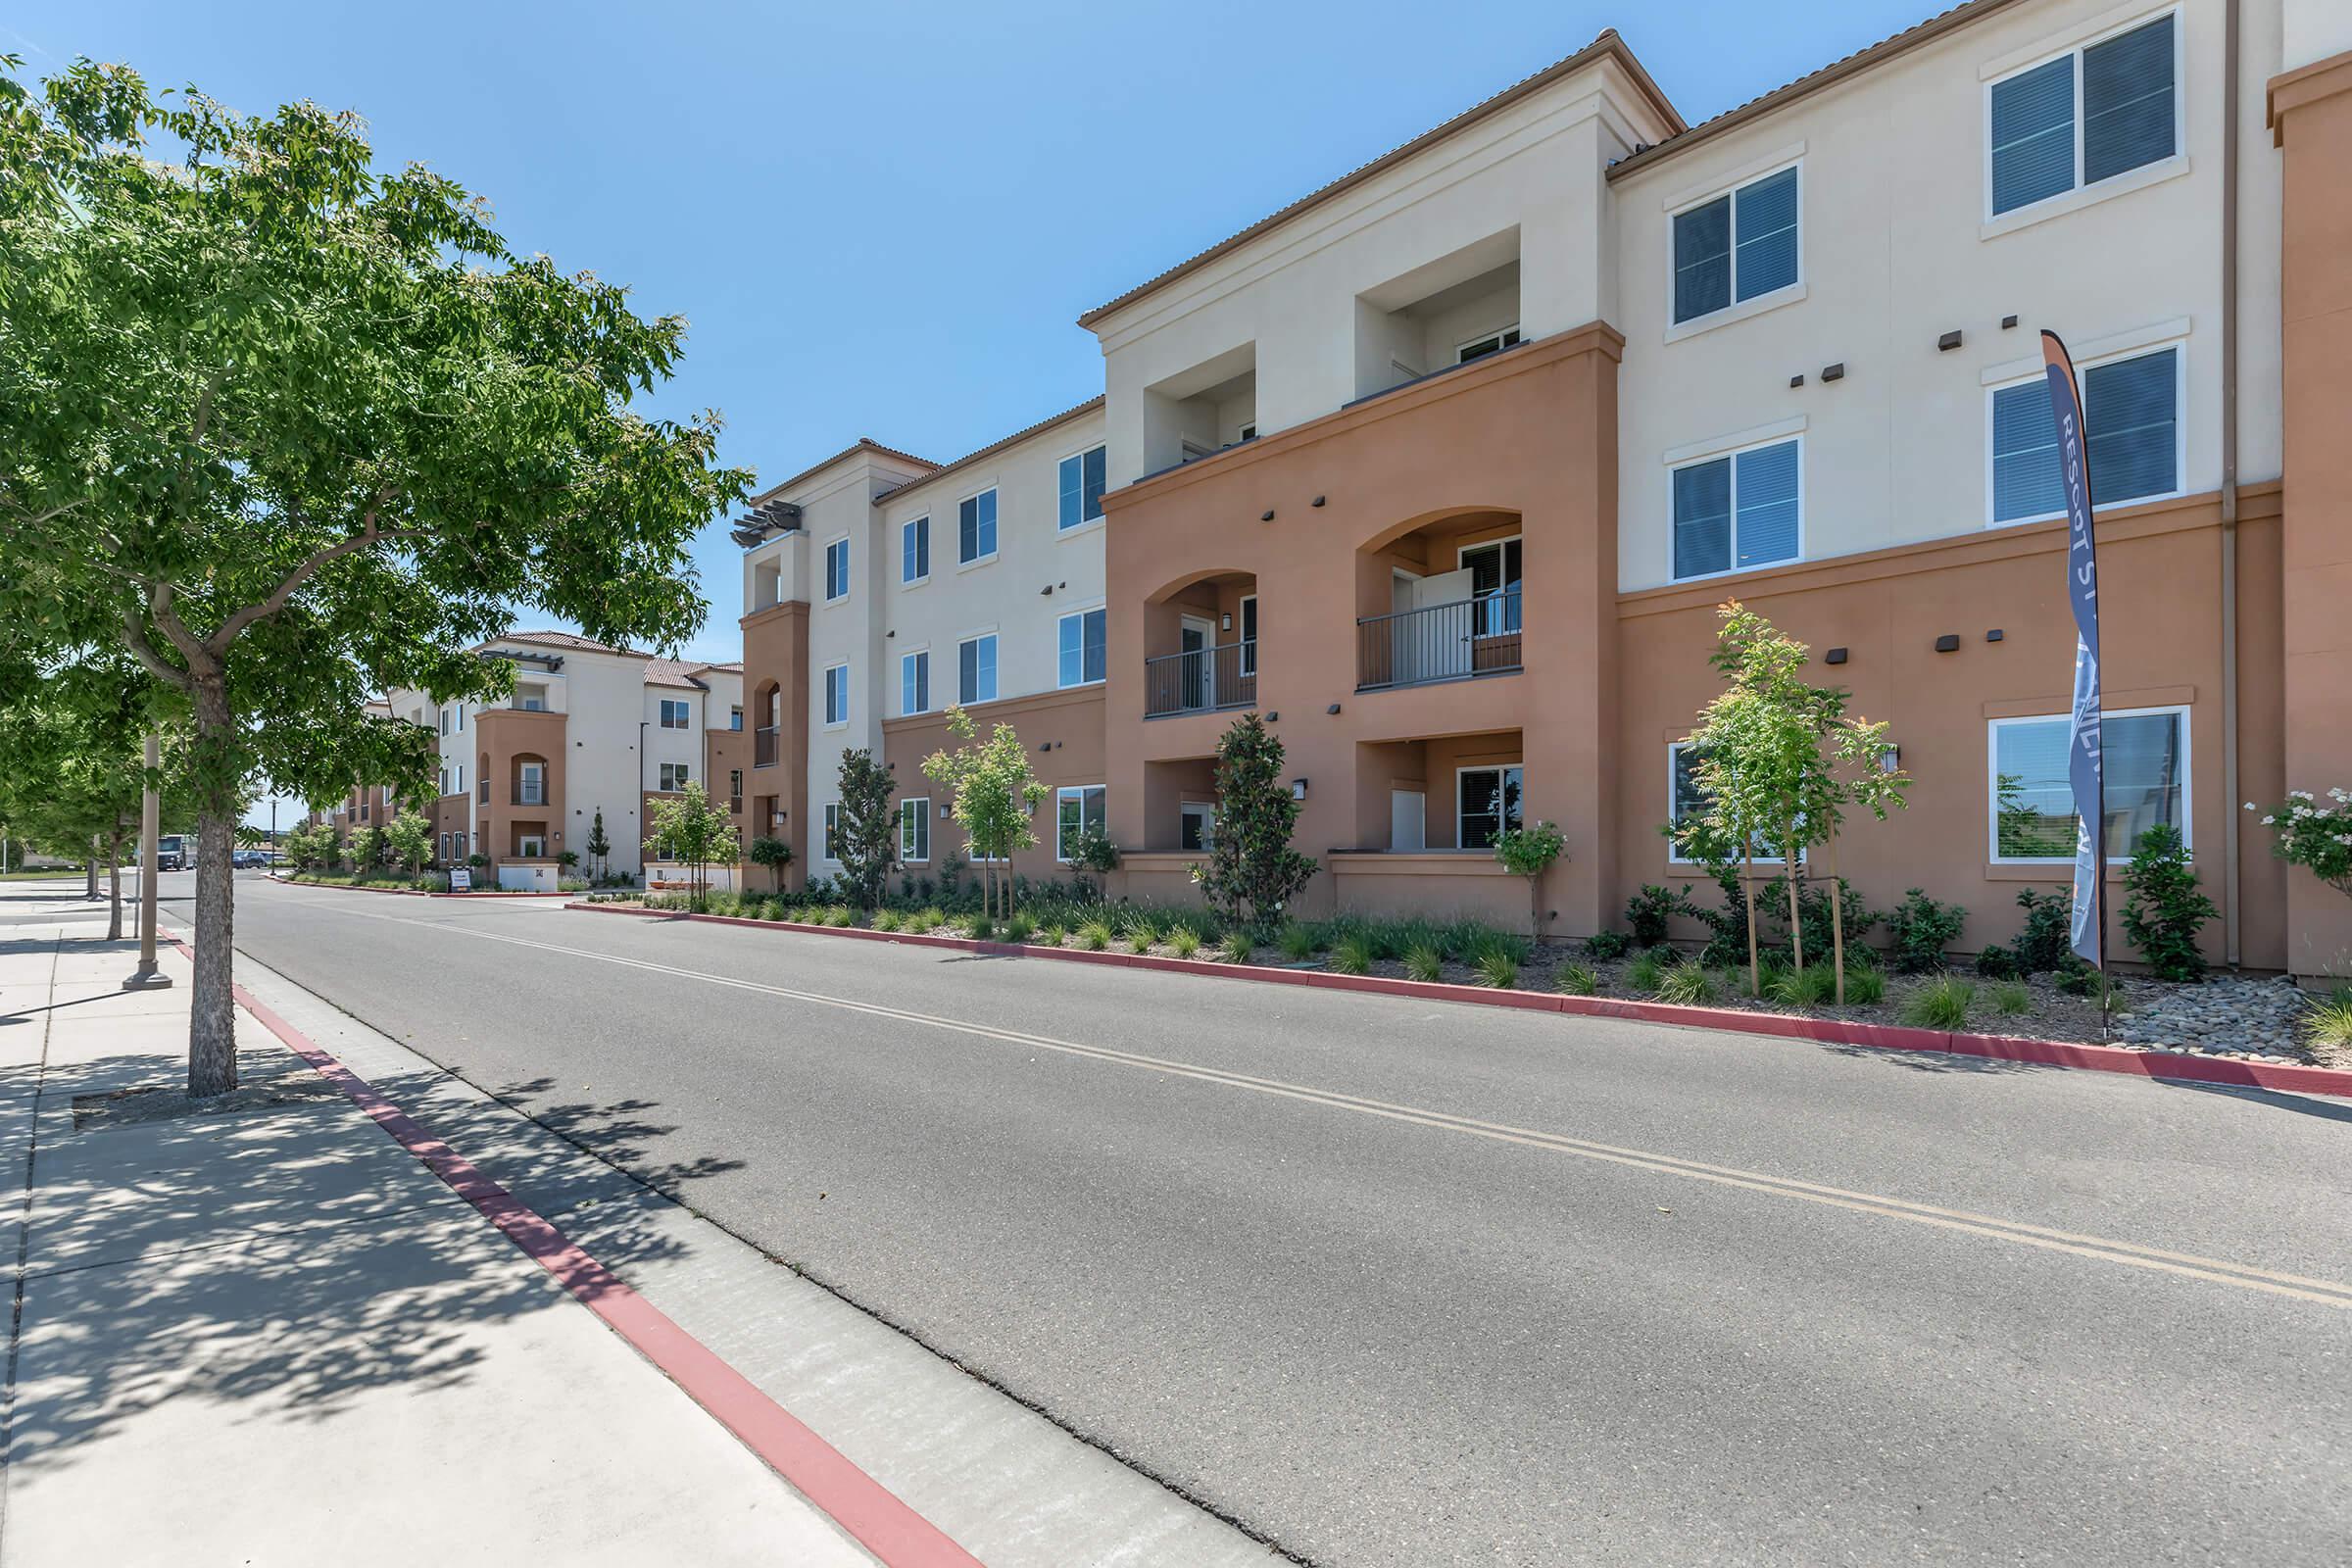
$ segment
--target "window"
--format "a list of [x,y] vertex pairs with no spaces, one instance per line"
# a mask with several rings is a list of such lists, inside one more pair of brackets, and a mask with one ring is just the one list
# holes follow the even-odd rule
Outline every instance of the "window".
[[537,806],[545,804],[544,765],[537,762],[523,762],[518,765],[516,804]]
[[850,541],[845,536],[826,545],[824,587],[825,602],[830,603],[846,599],[850,591]]
[[822,850],[824,858],[829,861],[838,861],[840,814],[841,808],[839,802],[825,804],[824,809]]
[[1215,808],[1209,803],[1186,802],[1181,804],[1180,838],[1179,850],[1190,852],[1206,852],[1213,847]]
[[662,699],[660,703],[660,726],[668,729],[688,729],[691,723],[689,703],[683,700]]
[[[2180,348],[2176,346],[2090,366],[2080,372],[2092,501],[2100,507],[2175,493],[2180,486]],[[1991,521],[1998,523],[2061,514],[2066,507],[2056,422],[2045,376],[1993,389],[1990,413]]]
[[463,763],[459,762],[452,765],[452,787],[449,793],[457,795],[462,795],[466,793],[466,785],[464,775]]
[[[1694,780],[1694,748],[1685,743],[1670,744],[1670,782],[1669,826],[1678,828],[1686,821],[1705,813],[1713,806],[1710,797]],[[1669,862],[1682,864],[1702,863],[1697,858],[1686,852],[1681,843],[1669,834]],[[1758,860],[1778,863],[1779,857],[1760,833],[1753,838],[1753,853]],[[1800,850],[1800,861],[1810,858]]]
[[533,711],[544,711],[546,705],[546,694],[544,688],[536,687],[521,687],[516,689],[514,706],[522,710]]
[[2178,151],[2176,17],[2171,13],[1997,80],[1987,89],[1989,203],[1995,218],[2174,156]]
[[1521,340],[1520,328],[1514,323],[1498,331],[1457,346],[1455,363],[1462,364],[1498,352],[1502,349],[1517,345]]
[[467,835],[466,831],[460,830],[453,833],[453,849],[456,859],[462,860],[467,858]]
[[930,710],[929,672],[929,655],[927,649],[903,654],[901,658],[901,682],[902,715],[922,714]]
[[1083,453],[1062,459],[1058,466],[1058,529],[1071,529],[1102,516],[1102,499],[1105,488],[1106,447],[1097,446]]
[[827,666],[824,673],[824,694],[823,722],[828,726],[842,725],[848,723],[850,699],[849,666],[846,662]]
[[1057,624],[1058,650],[1058,686],[1065,688],[1100,682],[1105,679],[1106,644],[1106,612],[1098,608],[1059,616]]
[[1245,677],[1254,677],[1257,672],[1257,649],[1258,598],[1255,594],[1243,596],[1239,602],[1240,639],[1239,662],[1240,673]]
[[535,834],[519,834],[516,841],[517,847],[516,854],[518,858],[542,858],[545,853],[543,836]]
[[910,585],[927,580],[929,573],[929,517],[925,515],[903,523],[901,529],[901,585]]
[[1521,579],[1522,540],[1513,538],[1463,548],[1458,553],[1459,564],[1472,570],[1472,598],[1476,606],[1474,627],[1476,636],[1515,635],[1521,628]]
[[1457,772],[1458,848],[1464,849],[1490,849],[1502,831],[1521,826],[1522,766],[1514,765],[1461,768]]
[[1685,322],[1796,283],[1799,276],[1799,172],[1790,166],[1678,213],[1672,218],[1674,258],[1673,321]]
[[449,707],[445,705],[438,710],[439,726],[439,733],[446,735],[452,731],[450,722],[451,710]]
[[445,865],[451,861],[452,839],[451,834],[443,831],[438,837],[440,859]]
[[930,802],[926,797],[902,800],[900,807],[899,853],[902,861],[913,863],[929,860]]
[[743,722],[744,710],[740,705],[733,705],[730,709],[730,721],[728,726],[730,730],[740,732],[743,728]]
[[1099,785],[1060,787],[1056,793],[1055,859],[1065,861],[1069,859],[1080,832],[1089,827],[1100,829],[1104,826],[1105,787]]
[[997,491],[992,488],[960,502],[958,528],[958,563],[966,565],[994,557],[997,551]]
[[1800,546],[1800,440],[1786,440],[1691,464],[1673,470],[1673,577],[1680,580],[1796,559]]
[[[1988,720],[1990,858],[1994,862],[2068,862],[2076,856],[2078,826],[2069,774],[2069,715]],[[2188,711],[2180,708],[2104,712],[2101,739],[2104,795],[2108,823],[2106,848],[2110,860],[2129,859],[2145,828],[2160,823],[2178,827],[2186,842],[2190,834]]]
[[1255,420],[1242,422],[1237,429],[1237,442],[1243,442],[1252,441],[1257,438],[1257,426]]
[[664,761],[658,764],[659,789],[662,792],[671,793],[683,791],[690,780],[691,768],[689,763]]
[[729,811],[739,812],[742,808],[743,783],[743,774],[741,769],[732,769],[729,773]]
[[958,646],[958,704],[967,706],[995,700],[997,693],[997,636],[992,633],[962,641]]

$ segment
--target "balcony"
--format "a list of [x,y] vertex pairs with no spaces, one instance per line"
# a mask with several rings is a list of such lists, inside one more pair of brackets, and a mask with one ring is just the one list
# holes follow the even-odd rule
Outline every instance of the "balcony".
[[1358,691],[1371,691],[1512,672],[1522,668],[1521,592],[1516,585],[1476,597],[1358,618]]
[[755,733],[755,754],[754,766],[759,767],[774,766],[779,760],[780,738],[780,726],[771,724],[758,728]]
[[543,806],[547,804],[544,785],[537,781],[526,781],[516,786],[513,794],[512,804],[515,806]]
[[1239,640],[1146,659],[1146,717],[1251,707],[1256,703],[1256,641]]

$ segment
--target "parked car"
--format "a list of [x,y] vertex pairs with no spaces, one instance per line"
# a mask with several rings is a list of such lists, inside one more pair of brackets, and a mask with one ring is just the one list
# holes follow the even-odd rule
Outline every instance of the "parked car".
[[266,866],[270,864],[271,859],[270,852],[261,849],[239,849],[232,852],[232,863],[233,867]]

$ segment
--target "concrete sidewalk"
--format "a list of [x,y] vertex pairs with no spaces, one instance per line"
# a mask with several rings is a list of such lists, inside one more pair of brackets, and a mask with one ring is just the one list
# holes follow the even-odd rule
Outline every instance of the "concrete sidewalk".
[[0,1142],[19,1286],[7,1384],[0,1564],[17,1568],[94,1564],[728,1563],[870,1564],[874,1559],[337,1091],[239,1011],[243,1082],[231,1104],[190,1111],[182,1101],[190,967],[175,950],[163,956],[171,991],[121,993],[136,945],[92,940],[86,919],[40,920],[59,902],[26,894],[0,934]]

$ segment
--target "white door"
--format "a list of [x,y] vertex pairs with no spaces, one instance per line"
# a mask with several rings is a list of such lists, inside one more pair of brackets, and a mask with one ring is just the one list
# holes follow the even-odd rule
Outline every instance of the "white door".
[[1213,806],[1203,803],[1182,803],[1182,831],[1179,849],[1190,852],[1204,852],[1212,848],[1214,811]]
[[1408,618],[1416,624],[1412,636],[1420,646],[1421,679],[1434,680],[1466,675],[1473,671],[1475,608],[1472,604],[1474,573],[1464,568],[1424,577],[1416,587],[1415,602],[1421,612]]
[[1392,616],[1387,622],[1389,642],[1388,657],[1388,680],[1395,684],[1405,684],[1423,679],[1416,652],[1418,645],[1413,635],[1416,618],[1409,613],[1419,602],[1419,577],[1398,569],[1392,574]]
[[1426,849],[1426,795],[1423,791],[1396,789],[1392,791],[1392,852],[1420,851]]
[[1187,616],[1182,619],[1180,631],[1180,651],[1183,655],[1181,669],[1181,705],[1187,709],[1199,709],[1212,706],[1212,671],[1214,629],[1210,622]]

